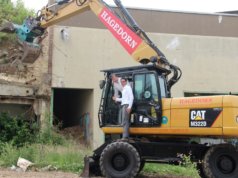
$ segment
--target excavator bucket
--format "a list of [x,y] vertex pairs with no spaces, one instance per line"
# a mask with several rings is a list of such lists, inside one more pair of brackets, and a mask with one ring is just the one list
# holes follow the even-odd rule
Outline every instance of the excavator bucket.
[[85,156],[84,159],[84,166],[83,171],[80,176],[81,177],[89,177],[90,173],[89,166],[90,163],[88,162],[90,162],[89,157]]
[[[41,46],[37,44],[31,43],[29,43],[25,41],[18,40],[18,44],[20,45],[20,51],[16,51],[16,54],[13,55],[18,56],[19,56],[19,60],[20,59],[22,63],[34,63],[37,59],[39,56],[41,52]],[[20,26],[15,24],[8,21],[4,20],[0,27],[0,32],[7,33],[15,33],[22,27]]]
[[3,22],[3,23],[0,27],[0,32],[9,33],[15,33],[15,29],[16,31],[14,24],[8,21],[7,21]]
[[84,159],[84,167],[83,171],[80,176],[84,178],[89,177],[101,177],[102,175],[100,168],[99,163],[100,156],[105,147],[109,144],[107,143],[105,143],[103,144],[95,150],[92,152],[94,152],[92,156],[85,156]]
[[102,176],[101,173],[99,166],[99,160],[97,157],[95,160],[94,156],[89,156],[91,157],[85,156],[84,159],[84,166],[83,171],[80,176],[82,178],[95,177]]
[[39,56],[41,52],[41,47],[37,45],[33,45],[26,42],[23,42],[22,45],[23,54],[21,58],[21,61],[24,63],[34,63],[36,61]]

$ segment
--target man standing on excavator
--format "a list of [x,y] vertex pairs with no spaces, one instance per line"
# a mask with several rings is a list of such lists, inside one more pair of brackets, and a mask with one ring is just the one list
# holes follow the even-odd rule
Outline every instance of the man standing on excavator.
[[129,123],[130,125],[129,118],[134,98],[131,86],[129,85],[127,85],[127,79],[122,77],[121,79],[121,83],[123,88],[122,89],[122,97],[120,98],[113,96],[113,100],[120,102],[121,102],[121,104],[119,112],[119,117],[122,122],[123,130],[123,139],[127,139],[129,136]]

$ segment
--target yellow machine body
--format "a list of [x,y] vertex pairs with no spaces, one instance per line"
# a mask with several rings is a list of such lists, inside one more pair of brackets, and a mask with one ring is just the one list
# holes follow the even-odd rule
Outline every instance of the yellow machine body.
[[[146,134],[155,135],[171,135],[201,136],[222,137],[220,136],[229,137],[238,137],[238,96],[232,96],[226,95],[224,96],[217,96],[199,97],[177,98],[166,98],[162,99],[162,122],[161,126],[155,127],[130,127],[130,134],[142,135]],[[118,134],[122,133],[122,127],[103,127],[102,129],[105,134]]]

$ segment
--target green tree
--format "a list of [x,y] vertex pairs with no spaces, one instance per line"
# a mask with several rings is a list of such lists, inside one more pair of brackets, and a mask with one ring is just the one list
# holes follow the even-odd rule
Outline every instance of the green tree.
[[17,24],[22,24],[23,21],[26,17],[34,14],[34,11],[32,10],[27,9],[24,5],[23,1],[21,0],[17,0],[16,5],[15,5],[10,1],[12,0],[0,0],[0,19],[1,21],[5,19],[6,20],[10,21]]
[[4,19],[9,20],[11,20],[14,12],[14,8],[13,3],[9,0],[0,0],[0,19],[1,23]]

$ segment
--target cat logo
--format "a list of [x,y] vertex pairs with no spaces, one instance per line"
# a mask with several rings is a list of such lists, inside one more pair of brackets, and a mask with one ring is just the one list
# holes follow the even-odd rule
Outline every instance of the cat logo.
[[205,118],[206,110],[197,110],[199,111],[192,110],[191,113],[191,120],[199,121],[204,120],[205,120]]
[[190,113],[190,127],[205,127],[207,126],[207,122],[205,120],[206,116],[205,118],[206,114],[206,110],[191,110]]
[[222,108],[204,108],[200,109],[191,109],[190,111],[189,126],[192,127],[212,127],[213,124],[219,116],[222,111]]

